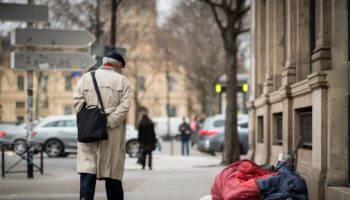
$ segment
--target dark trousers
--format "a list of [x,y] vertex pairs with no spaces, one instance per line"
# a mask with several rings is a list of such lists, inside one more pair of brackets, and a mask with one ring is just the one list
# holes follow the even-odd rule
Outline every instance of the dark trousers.
[[[80,176],[80,200],[84,199],[85,200],[93,200],[94,198],[96,182],[96,176],[95,174],[81,173]],[[117,180],[108,178],[105,181],[105,186],[108,200],[124,200],[122,184],[121,180]]]
[[151,170],[152,168],[152,150],[148,151],[142,151],[142,163],[141,163],[144,170],[146,163],[146,157],[148,154],[148,165]]
[[[181,139],[181,145],[182,149],[181,147],[182,153],[182,155],[185,155],[185,152],[188,156],[189,154],[189,139]],[[186,148],[186,153],[185,151]]]

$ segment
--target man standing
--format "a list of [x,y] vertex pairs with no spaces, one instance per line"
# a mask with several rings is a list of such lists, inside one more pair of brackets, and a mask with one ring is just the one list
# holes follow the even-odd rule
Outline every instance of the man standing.
[[146,157],[148,154],[148,165],[150,170],[152,170],[152,152],[155,148],[157,143],[157,141],[154,129],[154,124],[148,115],[148,111],[147,108],[143,107],[141,108],[140,109],[140,121],[138,125],[138,140],[140,145],[142,169],[145,169],[146,161]]
[[189,141],[191,134],[191,130],[190,126],[186,121],[185,117],[183,117],[183,123],[179,126],[179,130],[181,134],[181,139],[182,151],[182,155],[184,155],[185,153],[185,147],[186,149],[186,153],[188,156],[189,154]]
[[[125,123],[130,104],[131,94],[129,85],[126,78],[122,74],[125,64],[124,58],[114,50],[107,53],[103,60],[103,65],[95,71],[96,81],[101,94],[102,100],[107,116],[107,125],[108,139],[102,141],[87,143],[82,143],[78,142],[77,165],[77,170],[80,175],[80,200],[93,200],[95,192],[96,180],[105,180],[106,191],[108,200],[123,200],[123,190],[121,181],[124,173],[125,151]],[[90,105],[99,105],[98,99],[90,73],[85,73],[77,84],[77,88],[73,95],[74,108],[77,113],[82,107],[85,102],[87,107]]]

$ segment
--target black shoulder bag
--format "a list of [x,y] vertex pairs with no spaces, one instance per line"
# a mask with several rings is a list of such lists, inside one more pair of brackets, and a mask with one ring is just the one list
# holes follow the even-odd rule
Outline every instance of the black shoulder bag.
[[108,139],[107,128],[107,117],[104,108],[101,96],[96,80],[95,75],[95,70],[91,74],[95,90],[97,94],[98,100],[101,106],[101,110],[97,105],[89,105],[87,108],[85,102],[82,108],[77,114],[78,137],[78,141],[84,143],[94,142]]

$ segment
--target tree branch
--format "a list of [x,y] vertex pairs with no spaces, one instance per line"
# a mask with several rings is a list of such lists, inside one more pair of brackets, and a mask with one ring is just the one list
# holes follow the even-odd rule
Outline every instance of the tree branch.
[[234,0],[230,0],[229,4],[229,8],[233,10],[233,8],[232,8]]
[[219,18],[219,15],[216,9],[218,7],[224,10],[225,10],[225,6],[224,6],[221,4],[216,3],[210,0],[199,0],[197,1],[203,2],[209,5],[211,8],[216,22],[221,31],[222,31],[226,28],[223,25],[223,24]]
[[239,12],[237,16],[238,19],[245,15],[250,9],[250,6],[245,7],[244,9],[241,9],[243,10]]
[[197,1],[203,2],[207,4],[212,5],[216,7],[218,7],[222,9],[223,9],[227,8],[222,4],[217,3],[210,0],[199,0]]
[[237,35],[249,32],[251,30],[248,28],[244,29],[241,29],[236,32],[237,34]]

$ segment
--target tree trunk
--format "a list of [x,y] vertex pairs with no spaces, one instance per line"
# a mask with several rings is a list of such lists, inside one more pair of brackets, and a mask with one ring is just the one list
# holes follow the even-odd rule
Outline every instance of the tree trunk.
[[138,79],[137,77],[135,81],[134,94],[135,109],[134,112],[134,120],[135,118],[134,125],[137,130],[138,124],[138,116],[139,104],[138,89]]
[[240,148],[238,139],[237,128],[237,80],[236,76],[237,72],[237,52],[236,37],[230,36],[233,34],[227,33],[225,34],[229,36],[224,36],[225,46],[226,59],[227,75],[227,107],[226,111],[225,132],[225,137],[222,164],[230,164],[240,159]]

